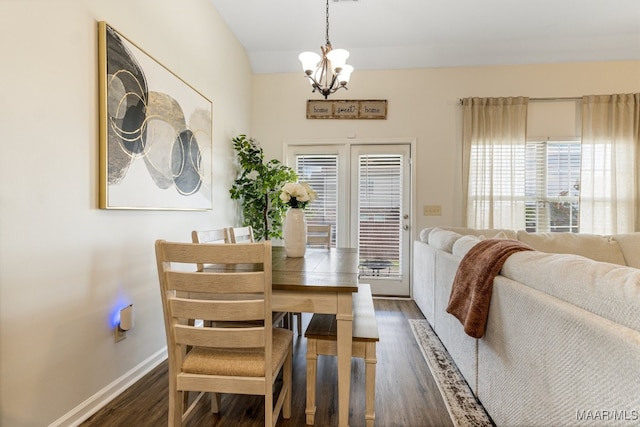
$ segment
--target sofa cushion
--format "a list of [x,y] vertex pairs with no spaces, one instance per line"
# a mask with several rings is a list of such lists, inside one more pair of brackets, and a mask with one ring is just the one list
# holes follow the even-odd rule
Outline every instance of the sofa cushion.
[[463,258],[469,250],[479,242],[483,239],[482,238],[474,235],[465,235],[457,239],[453,245],[452,251],[453,255]]
[[449,253],[452,253],[453,245],[461,236],[460,234],[447,230],[442,229],[437,227],[434,227],[429,234],[428,238],[428,242],[431,246]]
[[574,305],[588,311],[640,332],[640,270],[629,267],[594,261],[581,256],[569,254],[553,254],[534,251],[512,254],[504,264],[500,274],[505,277]]
[[443,229],[455,232],[462,235],[474,235],[478,237],[495,238],[499,235],[504,237],[499,238],[506,238],[510,239],[517,240],[517,236],[516,231],[512,230],[504,229],[476,229],[465,227],[440,227]]
[[421,230],[419,236],[419,240],[424,243],[428,243],[428,237],[430,233],[433,229],[433,227],[429,227]]
[[516,239],[512,239],[502,230],[501,230],[492,237],[490,238],[497,239],[505,239],[518,240]]
[[604,236],[588,234],[562,233],[529,233],[520,229],[517,233],[518,240],[526,244],[539,251],[548,253],[569,254],[580,255],[598,261],[621,265],[626,265],[625,259],[617,241],[610,236]]
[[620,246],[622,252],[627,265],[631,267],[640,269],[640,232],[633,233],[623,234],[611,236],[616,240]]

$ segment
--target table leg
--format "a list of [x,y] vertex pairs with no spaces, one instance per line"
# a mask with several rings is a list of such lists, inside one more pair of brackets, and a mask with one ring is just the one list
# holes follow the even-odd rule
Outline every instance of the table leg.
[[349,419],[349,407],[350,387],[351,371],[352,327],[353,317],[352,294],[348,293],[340,293],[338,296],[338,306],[336,318],[337,322],[337,341],[338,375],[338,395],[339,403],[338,408],[339,422],[339,426],[347,427]]
[[306,416],[306,425],[314,425],[316,409],[316,388],[317,366],[317,360],[318,356],[317,347],[317,340],[310,338],[307,341],[307,355],[306,359],[307,367],[307,404],[305,412]]

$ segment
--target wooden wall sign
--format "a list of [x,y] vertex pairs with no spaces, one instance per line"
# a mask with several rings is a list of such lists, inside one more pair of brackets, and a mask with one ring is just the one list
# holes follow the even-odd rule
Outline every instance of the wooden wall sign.
[[387,100],[307,100],[307,119],[387,119]]

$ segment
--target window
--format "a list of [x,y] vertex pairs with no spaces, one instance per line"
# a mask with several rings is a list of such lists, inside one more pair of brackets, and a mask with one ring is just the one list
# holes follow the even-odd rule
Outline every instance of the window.
[[468,202],[473,214],[468,214],[468,223],[477,228],[510,228],[519,229],[523,228],[525,211],[525,156],[526,150],[524,140],[522,145],[501,144],[473,145],[471,149],[471,156],[473,160],[470,167],[469,194]]
[[526,230],[530,232],[579,232],[579,207],[580,185],[581,151],[580,141],[550,140],[546,141],[528,141],[526,145],[525,188],[525,214]]

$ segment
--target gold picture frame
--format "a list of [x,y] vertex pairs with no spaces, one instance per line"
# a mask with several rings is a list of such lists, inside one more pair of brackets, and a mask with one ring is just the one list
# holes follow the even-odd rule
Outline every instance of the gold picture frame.
[[98,32],[100,176],[99,207],[104,209],[203,210],[212,210],[212,102],[102,20],[98,25]]

